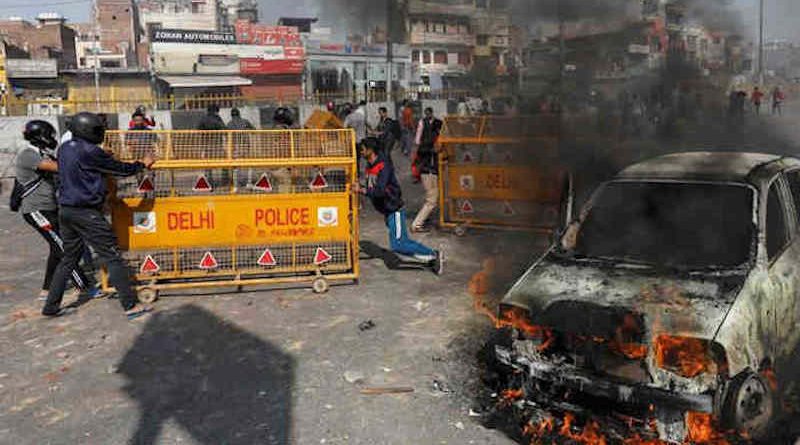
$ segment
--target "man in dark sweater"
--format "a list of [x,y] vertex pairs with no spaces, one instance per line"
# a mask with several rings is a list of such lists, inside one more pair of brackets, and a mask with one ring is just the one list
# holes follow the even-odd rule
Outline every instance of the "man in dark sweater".
[[70,120],[73,139],[60,147],[58,156],[60,221],[64,254],[54,274],[49,294],[42,312],[44,316],[58,316],[63,314],[61,304],[69,271],[75,270],[83,253],[84,243],[92,247],[97,254],[101,263],[107,267],[110,283],[116,290],[123,308],[129,319],[134,319],[149,312],[149,308],[140,305],[130,282],[127,265],[122,259],[116,238],[102,211],[107,192],[105,175],[131,176],[151,167],[155,160],[147,153],[141,162],[125,163],[117,160],[97,145],[104,141],[105,125],[97,115],[90,113],[79,113]]
[[443,257],[442,253],[429,248],[409,238],[406,225],[406,215],[400,186],[394,171],[393,164],[381,155],[381,143],[378,139],[370,137],[364,140],[361,150],[362,157],[367,161],[366,178],[367,184],[364,188],[360,184],[356,184],[356,191],[367,196],[371,201],[376,210],[384,216],[389,233],[389,238],[391,250],[402,255],[410,256],[429,265],[437,275],[441,275],[443,268]]

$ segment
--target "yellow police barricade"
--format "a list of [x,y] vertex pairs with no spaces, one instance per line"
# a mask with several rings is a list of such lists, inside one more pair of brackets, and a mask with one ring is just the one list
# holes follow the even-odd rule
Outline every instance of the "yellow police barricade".
[[440,150],[439,176],[440,204],[440,225],[445,228],[453,228],[458,236],[464,236],[468,227],[523,229],[552,235],[565,220],[571,211],[572,201],[572,178],[559,161],[557,140],[558,122],[555,118],[481,116],[477,117],[445,117],[439,143]]
[[276,130],[272,131],[112,131],[107,133],[104,148],[113,151],[119,159],[128,161],[142,158],[146,153],[154,154],[158,160],[153,169],[133,177],[116,180],[110,201],[113,227],[138,284],[141,301],[155,301],[160,290],[291,283],[310,283],[316,293],[326,292],[330,281],[357,281],[359,274],[358,251],[358,204],[352,189],[357,170],[354,134],[352,130]]

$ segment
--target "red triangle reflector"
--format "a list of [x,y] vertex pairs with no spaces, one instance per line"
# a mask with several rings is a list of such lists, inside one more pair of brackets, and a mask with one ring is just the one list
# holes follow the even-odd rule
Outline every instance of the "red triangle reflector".
[[256,183],[253,188],[266,192],[271,192],[273,189],[270,181],[268,176],[265,172]]
[[160,267],[151,255],[147,255],[142,263],[140,267],[140,273],[147,274],[156,273],[160,271]]
[[312,189],[319,189],[326,188],[328,185],[327,181],[321,171],[318,171],[317,174],[314,179],[310,184],[309,187]]
[[198,192],[211,192],[213,189],[211,184],[204,174],[201,174],[198,178],[193,188],[193,191]]
[[277,261],[275,260],[274,256],[270,250],[271,249],[266,249],[262,254],[256,263],[261,266],[273,266],[277,265]]
[[206,252],[200,262],[198,266],[201,269],[208,270],[217,268],[219,266],[217,261],[211,252]]
[[504,214],[508,216],[512,216],[515,215],[515,212],[513,208],[509,202],[504,202]]
[[150,176],[145,176],[139,183],[137,189],[138,193],[144,193],[153,192],[155,189],[154,185]]
[[329,253],[322,248],[318,247],[315,254],[314,261],[314,265],[321,265],[331,261],[333,258]]
[[473,162],[473,157],[471,153],[472,152],[466,151],[465,150],[462,160],[463,163],[469,163]]
[[474,213],[474,208],[469,200],[464,200],[460,208],[461,212],[465,214],[469,214]]

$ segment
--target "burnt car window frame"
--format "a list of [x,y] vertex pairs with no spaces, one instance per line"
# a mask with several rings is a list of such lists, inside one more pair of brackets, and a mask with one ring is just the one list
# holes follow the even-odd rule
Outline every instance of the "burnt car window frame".
[[[765,189],[762,197],[763,203],[759,208],[763,210],[763,217],[760,218],[761,233],[763,236],[763,245],[768,266],[771,267],[776,261],[780,259],[792,242],[797,228],[796,215],[792,213],[793,207],[793,199],[789,187],[788,182],[784,175],[785,172],[781,172],[770,181]],[[772,256],[769,250],[769,244],[770,240],[768,223],[768,219],[770,215],[769,206],[769,200],[773,187],[777,187],[776,191],[780,209],[783,215],[785,242]]]
[[[621,183],[680,184],[714,185],[719,186],[734,186],[748,189],[751,193],[751,222],[754,234],[750,242],[750,253],[746,261],[736,267],[751,269],[758,263],[759,253],[762,237],[762,225],[760,219],[760,200],[761,190],[750,182],[734,181],[720,181],[696,179],[643,178],[619,178],[607,181],[596,188],[584,205],[580,209],[578,218],[574,221],[578,224],[578,231],[582,230],[582,226],[597,201],[607,187],[612,184]],[[560,241],[555,250],[561,252],[570,252],[564,250]],[[766,243],[764,242],[764,252],[766,255]],[[552,253],[553,249],[547,253]]]
[[[800,230],[800,168],[793,168],[784,172],[784,175],[790,196],[795,218],[796,226],[794,235],[797,235],[798,230]],[[792,184],[792,176],[797,178],[797,188],[795,191],[795,185]]]

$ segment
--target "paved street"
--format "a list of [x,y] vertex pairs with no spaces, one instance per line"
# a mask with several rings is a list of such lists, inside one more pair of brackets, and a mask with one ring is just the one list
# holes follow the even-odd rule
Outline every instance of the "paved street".
[[[425,270],[389,270],[381,259],[364,260],[361,285],[336,287],[321,297],[304,288],[235,294],[226,292],[164,297],[157,304],[157,314],[144,323],[127,323],[116,300],[97,301],[81,307],[77,313],[55,321],[39,318],[40,303],[35,301],[44,267],[44,243],[14,214],[0,210],[0,293],[0,435],[2,443],[25,444],[81,443],[85,444],[160,443],[434,444],[511,443],[499,433],[482,428],[468,415],[474,393],[465,389],[477,376],[474,357],[488,323],[473,311],[466,283],[480,267],[480,260],[489,255],[488,246],[499,251],[514,244],[534,252],[533,241],[517,236],[472,234],[460,239],[444,232],[421,237],[427,243],[444,246],[449,255],[447,274],[442,279]],[[379,216],[370,210],[363,215],[363,241],[385,246],[386,234]],[[414,393],[402,395],[360,395],[360,387],[399,386],[414,388]],[[370,319],[376,326],[363,332],[357,326]],[[408,186],[407,195],[420,194],[419,186]],[[442,383],[446,391],[434,389],[434,380]],[[519,255],[518,269],[528,255]]]

